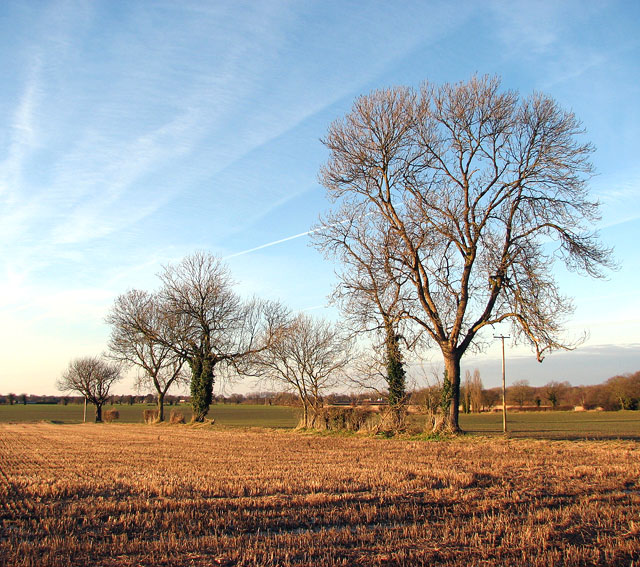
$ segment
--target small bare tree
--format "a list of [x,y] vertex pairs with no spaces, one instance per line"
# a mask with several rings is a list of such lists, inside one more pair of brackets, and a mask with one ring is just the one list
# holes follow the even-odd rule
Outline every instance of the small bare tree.
[[336,385],[338,378],[351,360],[350,341],[343,336],[337,326],[322,320],[317,320],[305,314],[299,314],[282,326],[270,346],[252,357],[252,371],[254,375],[265,377],[284,386],[288,390],[296,393],[302,405],[303,413],[301,424],[305,428],[314,427],[322,402],[323,392]]
[[599,205],[587,198],[593,147],[580,139],[583,132],[575,116],[541,93],[521,99],[515,91],[501,92],[498,78],[476,77],[465,83],[436,86],[425,82],[419,93],[407,87],[382,90],[357,98],[350,113],[330,126],[324,142],[331,154],[319,177],[338,207],[322,221],[316,235],[325,248],[344,250],[360,246],[365,238],[376,245],[372,249],[376,268],[372,272],[384,291],[400,288],[401,316],[409,317],[442,352],[449,397],[448,416],[437,427],[457,432],[460,395],[460,360],[470,347],[481,348],[483,328],[504,321],[512,321],[514,337],[531,344],[540,362],[547,352],[576,345],[563,336],[563,322],[572,310],[571,302],[560,293],[552,272],[553,261],[560,258],[568,268],[599,278],[603,267],[611,266],[610,251],[600,244],[592,226],[599,217]]
[[121,371],[119,365],[111,363],[99,357],[82,357],[71,361],[67,369],[57,383],[57,388],[61,391],[68,392],[73,391],[78,393],[95,406],[95,423],[102,422],[102,407],[109,398],[109,392],[112,385],[121,379]]
[[407,408],[411,394],[407,392],[406,383],[406,375],[404,367],[404,361],[399,352],[389,353],[389,342],[368,344],[353,354],[353,361],[345,371],[345,383],[350,387],[375,394],[376,398],[386,398],[389,405],[386,411],[381,412],[380,427],[384,427],[397,432],[405,428]]
[[566,381],[562,382],[556,381],[551,381],[544,386],[545,396],[552,405],[552,409],[556,409],[561,399],[565,394],[571,388],[570,384]]
[[527,400],[530,400],[533,394],[533,389],[530,385],[529,381],[525,379],[514,381],[511,387],[508,388],[508,394],[510,399],[518,404],[521,409]]
[[188,379],[183,369],[185,360],[174,347],[176,325],[174,320],[158,296],[139,290],[131,290],[117,298],[106,320],[112,327],[109,343],[110,357],[128,366],[135,366],[143,371],[137,378],[137,387],[147,389],[152,386],[157,393],[158,421],[164,421],[164,398],[171,387],[188,383]]
[[469,381],[468,386],[470,394],[470,410],[476,413],[481,412],[483,405],[483,386],[479,369],[476,368],[471,375]]

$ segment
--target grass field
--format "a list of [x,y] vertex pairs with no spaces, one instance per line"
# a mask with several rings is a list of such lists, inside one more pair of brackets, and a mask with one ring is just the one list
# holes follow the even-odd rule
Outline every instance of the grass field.
[[285,431],[127,425],[62,425],[42,424],[0,424],[0,564],[14,567],[85,566],[233,566],[443,565],[462,566],[636,565],[640,558],[640,445],[635,441],[562,441],[468,437],[442,442],[380,439],[358,436],[313,436]]
[[[601,438],[617,438],[640,439],[640,411],[627,411],[605,412],[592,411],[586,412],[564,411],[547,411],[545,412],[514,412],[508,414],[508,430],[511,436],[560,439]],[[502,416],[500,412],[490,413],[461,415],[460,424],[465,431],[482,434],[502,432]]]
[[[232,404],[217,404],[212,406],[208,416],[215,419],[216,424],[229,427],[249,427],[292,428],[296,426],[298,420],[296,408],[278,406]],[[83,418],[83,406],[72,404],[66,406],[62,405],[33,404],[29,405],[15,404],[15,405],[0,405],[0,423],[15,422],[30,422],[49,421],[62,424],[81,423]],[[102,410],[116,409],[120,415],[117,423],[143,423],[143,411],[149,409],[156,409],[155,405],[142,404],[106,406]],[[170,412],[174,409],[183,413],[188,422],[192,414],[190,405],[183,404],[178,406],[165,406],[165,413],[168,420]],[[90,405],[87,408],[87,421],[93,421],[95,414],[94,407]]]
[[[550,412],[537,412],[510,413],[508,423],[511,436],[518,437],[553,438],[557,439],[606,438],[640,439],[640,411],[596,412]],[[298,409],[280,406],[221,404],[212,406],[208,416],[215,419],[216,425],[224,427],[294,428],[298,421]],[[83,408],[79,405],[0,405],[0,423],[49,421],[54,423],[69,424],[82,422]],[[460,415],[461,426],[465,431],[482,435],[502,434],[502,417],[500,413]],[[105,406],[105,409],[115,408],[121,413],[117,423],[142,423],[142,411],[156,407],[151,405],[127,405]],[[172,409],[176,409],[184,414],[187,421],[191,418],[190,405],[165,408],[167,417]],[[94,417],[93,406],[88,406],[87,421],[92,421]],[[417,416],[412,418],[414,422],[422,418]]]

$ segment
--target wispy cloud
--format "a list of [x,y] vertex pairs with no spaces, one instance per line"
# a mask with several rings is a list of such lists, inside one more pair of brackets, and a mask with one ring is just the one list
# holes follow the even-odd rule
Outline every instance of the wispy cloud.
[[595,188],[595,197],[601,202],[602,222],[599,228],[611,228],[640,218],[640,172],[633,167],[623,171],[605,175],[597,179],[597,184]]
[[508,2],[504,0],[495,0],[488,3],[488,7],[493,16],[498,22],[495,26],[496,34],[509,49],[509,52],[525,53],[529,58],[546,54],[556,46],[560,34],[558,12],[564,10],[563,6],[554,1],[540,1],[535,3],[525,2]]
[[[59,244],[77,243],[107,236],[113,232],[129,226],[151,215],[175,196],[175,190],[162,183],[155,185],[151,191],[144,188],[145,178],[167,169],[168,164],[174,164],[187,154],[197,141],[198,133],[198,114],[188,111],[153,130],[142,133],[127,141],[101,140],[99,135],[89,135],[73,153],[64,157],[52,189],[60,204],[67,203],[64,221],[53,228],[52,241]],[[102,150],[97,156],[91,150],[101,146]]]
[[37,55],[31,65],[23,92],[15,110],[10,126],[11,136],[11,141],[7,157],[0,166],[0,194],[8,205],[13,205],[19,198],[19,193],[22,186],[22,178],[24,163],[28,155],[37,146],[37,134],[36,115],[40,86],[40,75],[41,61]]

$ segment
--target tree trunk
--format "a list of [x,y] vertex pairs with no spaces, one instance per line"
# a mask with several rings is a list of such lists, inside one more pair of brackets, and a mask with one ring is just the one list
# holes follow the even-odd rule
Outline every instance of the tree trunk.
[[203,422],[208,412],[212,399],[212,394],[214,379],[213,370],[214,364],[208,357],[197,357],[190,361],[192,371],[191,390],[193,415],[192,422]]
[[163,423],[164,419],[164,398],[165,394],[160,392],[158,392],[157,404],[158,412],[158,421]]
[[399,430],[402,426],[404,420],[405,406],[405,373],[401,356],[399,342],[399,338],[396,334],[392,326],[388,325],[386,329],[386,369],[387,371],[386,380],[388,384],[388,400],[393,418],[393,426],[395,430]]
[[445,368],[445,380],[449,381],[448,407],[441,407],[444,411],[443,419],[437,421],[434,427],[434,432],[439,433],[460,433],[459,420],[460,388],[460,361],[461,357],[456,352],[443,352]]
[[96,403],[95,406],[95,422],[97,423],[101,423],[102,421],[102,403]]

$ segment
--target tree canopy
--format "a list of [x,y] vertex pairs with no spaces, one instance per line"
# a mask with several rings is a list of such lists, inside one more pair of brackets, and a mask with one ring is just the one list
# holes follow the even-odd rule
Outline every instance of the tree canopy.
[[[241,374],[247,358],[267,347],[282,321],[283,310],[279,304],[255,299],[244,301],[233,291],[233,283],[227,267],[219,258],[204,252],[198,252],[186,257],[178,263],[165,266],[160,275],[162,286],[158,295],[171,322],[172,333],[167,344],[188,362],[191,369],[191,392],[194,421],[203,421],[211,404],[215,368],[220,365],[231,366]],[[157,335],[158,340],[167,340]]]
[[137,388],[151,386],[157,391],[158,421],[164,421],[164,398],[171,386],[184,384],[187,380],[183,370],[185,359],[174,347],[175,328],[174,323],[175,319],[158,296],[142,290],[131,290],[117,297],[106,319],[112,328],[109,343],[109,356],[127,366],[136,366],[142,371],[137,378]]
[[346,260],[339,290],[350,297],[362,297],[362,289],[352,290],[363,269],[385,296],[397,298],[396,317],[415,327],[440,348],[451,387],[449,414],[442,426],[457,431],[460,388],[460,359],[470,346],[478,346],[483,327],[510,320],[516,339],[530,343],[540,362],[548,352],[573,346],[564,335],[564,322],[572,310],[571,301],[560,293],[552,268],[558,259],[569,269],[599,278],[611,263],[610,251],[600,243],[592,225],[599,217],[599,204],[588,197],[588,181],[593,171],[590,157],[594,148],[582,139],[583,131],[577,117],[540,92],[524,98],[512,90],[501,91],[499,78],[473,77],[467,82],[440,85],[424,83],[419,91],[405,87],[390,88],[359,97],[348,114],[331,125],[323,142],[331,154],[319,177],[337,208],[323,218],[316,236],[320,246],[343,261],[355,253],[368,261],[363,267]]
[[67,369],[57,383],[58,389],[62,391],[73,391],[78,393],[95,406],[96,410],[95,417],[96,422],[102,422],[102,407],[109,397],[111,386],[121,379],[120,367],[99,357],[81,357],[71,361]]

